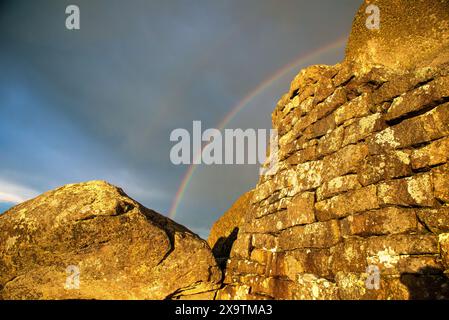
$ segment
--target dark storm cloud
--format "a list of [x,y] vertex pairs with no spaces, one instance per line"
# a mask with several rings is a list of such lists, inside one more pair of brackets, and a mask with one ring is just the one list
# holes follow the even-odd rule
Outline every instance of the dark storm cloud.
[[[191,128],[193,120],[202,120],[204,128],[213,127],[249,92],[270,75],[302,54],[320,47],[349,32],[352,17],[360,2],[355,0],[337,1],[278,1],[274,0],[196,1],[14,1],[3,2],[0,13],[0,141],[1,155],[0,178],[40,192],[67,183],[92,179],[106,179],[121,186],[139,201],[166,214],[187,167],[172,165],[169,160],[170,143],[169,134],[175,128]],[[181,221],[197,230],[205,230],[240,193],[256,184],[257,175],[242,168],[233,170],[206,168],[193,178],[178,214]],[[265,127],[269,125],[269,114],[287,83],[281,89],[273,88],[251,111],[242,114],[238,124],[243,127]],[[81,14],[81,31],[65,30],[65,7],[73,2],[80,6]],[[335,53],[332,64],[342,57]]]

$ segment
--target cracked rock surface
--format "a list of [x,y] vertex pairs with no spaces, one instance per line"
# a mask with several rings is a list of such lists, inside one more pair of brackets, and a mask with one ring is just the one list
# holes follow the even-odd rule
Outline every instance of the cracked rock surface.
[[[273,128],[279,132],[278,169],[274,175],[261,176],[250,197],[240,200],[220,219],[212,230],[211,237],[215,237],[216,229],[226,225],[227,230],[239,230],[221,242],[232,245],[225,266],[223,286],[216,295],[218,299],[449,299],[449,49],[449,0],[365,0],[355,18],[344,61],[333,66],[315,65],[302,70],[293,80],[288,91],[281,97],[272,115]],[[366,28],[367,8],[375,4],[380,10],[380,27],[377,31]]]
[[92,181],[85,183],[67,185],[16,206],[0,216],[0,299],[155,299],[201,297],[212,298],[222,275],[206,242],[184,227],[141,205],[127,196],[122,190],[102,181]]

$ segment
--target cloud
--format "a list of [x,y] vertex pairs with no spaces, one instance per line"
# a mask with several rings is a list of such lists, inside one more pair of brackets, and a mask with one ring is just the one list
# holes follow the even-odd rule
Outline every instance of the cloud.
[[36,197],[39,193],[39,192],[28,187],[17,184],[3,180],[0,180],[0,202],[7,202],[17,204],[25,201],[32,198]]
[[[327,44],[349,31],[353,16],[361,0],[321,1],[294,0],[166,1],[161,0],[124,2],[117,0],[77,0],[81,10],[81,31],[67,32],[64,23],[65,1],[8,1],[0,13],[0,118],[0,184],[0,201],[13,200],[17,203],[33,196],[39,191],[50,190],[63,184],[102,179],[118,186],[142,204],[163,214],[167,214],[188,167],[173,165],[169,160],[169,152],[173,145],[169,140],[170,131],[176,128],[191,128],[193,120],[201,120],[205,128],[215,127],[245,96],[275,72],[301,55]],[[244,192],[252,188],[257,181],[257,168],[201,167],[193,177],[180,204],[176,220],[204,236],[212,224]],[[228,128],[265,128],[270,126],[270,114],[281,94],[287,90],[292,74],[275,84],[240,112]],[[335,63],[342,58],[335,54],[327,60],[319,58],[318,63]]]
[[123,189],[129,196],[145,205],[147,205],[151,207],[160,202],[170,201],[172,197],[170,193],[163,188],[161,184],[156,181],[151,181],[151,179],[145,179],[140,172],[136,173],[130,170],[123,168],[119,169],[116,169],[113,173],[104,175],[103,179]]

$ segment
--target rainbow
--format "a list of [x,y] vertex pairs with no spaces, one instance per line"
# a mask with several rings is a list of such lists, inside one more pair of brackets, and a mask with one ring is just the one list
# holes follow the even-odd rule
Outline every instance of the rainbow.
[[[252,100],[260,94],[272,84],[293,69],[305,64],[310,60],[328,52],[334,50],[344,47],[348,38],[344,36],[325,46],[296,58],[295,60],[280,69],[261,83],[249,93],[236,105],[230,111],[222,120],[217,127],[220,131],[224,129],[229,122]],[[197,166],[196,164],[191,164],[182,180],[180,185],[177,191],[169,211],[169,216],[172,220],[176,216],[177,210]],[[200,152],[196,157],[200,156],[202,152]]]

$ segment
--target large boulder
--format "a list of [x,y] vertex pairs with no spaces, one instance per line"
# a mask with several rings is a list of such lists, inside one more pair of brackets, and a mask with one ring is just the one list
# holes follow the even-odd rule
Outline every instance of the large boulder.
[[[365,0],[355,17],[346,52],[346,60],[355,61],[357,66],[364,68],[378,64],[397,70],[413,69],[419,67],[437,65],[449,60],[449,0],[444,0]],[[371,27],[374,18],[378,18],[378,28]]]
[[93,181],[85,183],[67,185],[16,206],[0,216],[0,299],[160,299],[186,297],[212,298],[222,275],[207,243],[184,227],[141,205],[127,196],[122,190],[102,181]]

